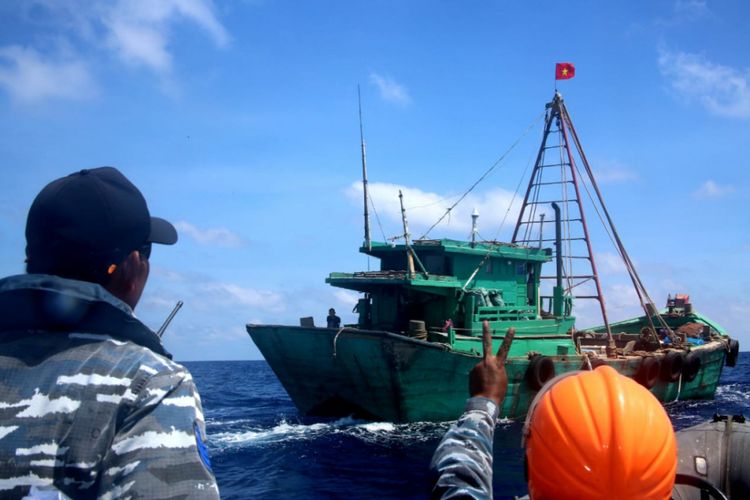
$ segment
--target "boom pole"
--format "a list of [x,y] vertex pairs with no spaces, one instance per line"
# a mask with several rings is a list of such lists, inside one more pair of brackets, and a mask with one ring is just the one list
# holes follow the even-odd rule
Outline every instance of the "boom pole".
[[414,263],[413,254],[411,250],[410,240],[410,236],[406,214],[403,202],[403,195],[401,190],[399,190],[399,194],[400,204],[402,215],[402,221],[404,233],[405,245],[407,252],[407,268],[408,276],[410,279],[414,277],[415,271]]

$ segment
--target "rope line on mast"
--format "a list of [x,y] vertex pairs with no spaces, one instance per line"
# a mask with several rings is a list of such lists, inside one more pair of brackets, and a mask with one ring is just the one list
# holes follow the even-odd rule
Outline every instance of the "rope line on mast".
[[377,211],[375,205],[375,204],[370,192],[368,192],[368,198],[380,230],[384,241],[387,239]]
[[[597,214],[604,229],[611,242],[617,251],[624,264],[635,291],[638,297],[641,307],[646,313],[647,320],[652,329],[657,331],[651,317],[648,313],[641,290],[644,286],[636,279],[637,274],[633,265],[623,253],[624,247],[618,243],[610,232],[610,230],[592,196],[586,183],[586,178],[581,174],[582,183],[593,208]],[[662,326],[667,326],[661,317]],[[642,290],[645,292],[645,288]]]
[[[646,300],[657,313],[656,316],[661,326],[667,330],[672,338],[674,335],[672,331],[658,312],[656,306],[648,293],[627,252],[607,208],[587,160],[583,152],[575,129],[571,126],[572,137],[581,156],[585,170],[595,192],[600,205],[605,215],[615,240],[615,245],[625,265],[645,313],[645,315],[651,327],[655,331],[652,316],[643,301],[641,293],[645,296]],[[561,110],[564,115],[564,119],[569,123],[572,121],[566,107],[562,106]],[[592,199],[592,205],[596,206]],[[597,214],[601,217],[597,209]]]
[[532,161],[533,153],[527,162],[526,166],[520,178],[504,216],[492,242],[489,245],[489,247],[483,258],[471,274],[469,278],[462,288],[463,292],[470,282],[471,282],[478,272],[484,265],[494,249],[500,245],[496,243],[496,241],[504,225],[519,192],[524,180]]
[[439,199],[435,201],[427,203],[421,205],[406,207],[407,209],[411,211],[429,207],[436,205],[436,204],[452,200],[456,196],[447,196]]
[[[567,175],[567,167],[573,167],[574,163],[572,158],[568,158],[569,163],[565,163],[564,152],[563,135],[558,122],[558,145],[560,173],[560,177],[563,183],[562,188],[562,194],[563,202],[561,207],[563,211],[562,220],[566,234],[572,235],[570,220],[570,211],[569,207],[570,201],[568,194]],[[571,257],[573,255],[572,236],[569,236],[565,242],[567,249],[566,255],[567,257],[564,261],[565,278],[567,283],[567,287],[566,291],[570,294],[574,287],[572,275],[574,274],[573,261]]]
[[520,178],[507,209],[495,234],[493,240],[497,240],[506,222],[518,194],[522,185],[529,168],[533,159],[533,153],[532,153]]
[[459,198],[455,203],[449,207],[446,211],[419,239],[425,239],[432,229],[434,229],[461,201],[498,166],[518,144],[534,127],[541,117],[545,115],[543,112],[539,117],[535,118],[519,138],[496,160]]
[[[539,207],[540,187],[543,179],[544,171],[539,169],[534,180],[534,191],[532,195],[531,209],[528,220],[531,221],[535,220],[537,215],[536,212]],[[526,226],[524,233],[524,241],[529,241],[531,238],[531,233],[532,229],[530,223],[528,228]],[[541,157],[543,162],[547,152],[543,152]]]
[[[536,171],[536,178],[529,181],[533,183],[534,189],[532,194],[532,198],[528,220],[532,221],[536,219],[536,213],[539,206],[540,187],[542,183],[544,172],[541,168]],[[522,241],[530,241],[532,234],[532,224],[529,224],[524,231],[524,236]],[[540,161],[544,162],[546,155],[546,150],[541,150]]]

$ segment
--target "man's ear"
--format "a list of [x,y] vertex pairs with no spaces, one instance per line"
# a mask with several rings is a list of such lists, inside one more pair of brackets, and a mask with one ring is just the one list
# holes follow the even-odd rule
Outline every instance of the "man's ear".
[[138,251],[134,250],[119,264],[112,269],[110,281],[105,285],[105,289],[134,308],[140,298],[145,282],[145,278],[148,274],[148,268],[144,269],[147,264],[141,257]]
[[140,256],[137,250],[134,250],[120,263],[114,267],[110,280],[106,288],[114,288],[123,291],[128,291],[132,290],[136,283],[137,271],[141,262]]

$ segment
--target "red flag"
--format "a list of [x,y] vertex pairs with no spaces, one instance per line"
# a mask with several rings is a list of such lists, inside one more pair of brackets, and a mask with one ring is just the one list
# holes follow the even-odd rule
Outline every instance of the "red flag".
[[555,73],[555,79],[560,80],[573,78],[575,75],[575,66],[571,63],[557,63]]

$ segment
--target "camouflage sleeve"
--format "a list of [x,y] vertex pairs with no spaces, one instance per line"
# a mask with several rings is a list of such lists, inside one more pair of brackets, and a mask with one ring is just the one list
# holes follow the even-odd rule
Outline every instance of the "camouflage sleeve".
[[133,408],[120,419],[113,442],[103,460],[100,478],[99,498],[116,498],[127,496],[150,498],[219,498],[218,488],[211,467],[205,444],[205,427],[200,399],[190,373],[179,365],[170,363],[175,369],[161,372],[151,368],[150,378],[135,383]]
[[432,493],[432,498],[465,498],[492,499],[492,475],[494,430],[499,410],[494,402],[481,396],[468,399],[463,415],[446,433],[434,453],[431,464],[431,472],[436,478]]

